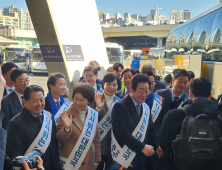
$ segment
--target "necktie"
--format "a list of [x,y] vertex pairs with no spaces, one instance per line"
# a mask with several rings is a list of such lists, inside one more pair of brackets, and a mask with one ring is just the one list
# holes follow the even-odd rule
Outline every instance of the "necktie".
[[174,97],[172,103],[171,109],[176,109],[178,107],[178,103],[179,97]]
[[42,114],[39,114],[38,118],[41,124],[42,124],[43,120]]
[[24,108],[24,103],[23,102],[24,96],[23,95],[21,97],[22,101],[22,105]]
[[174,98],[173,102],[176,103],[178,101],[179,97],[174,97]]
[[12,88],[7,89],[11,92],[9,93],[12,93],[14,89]]
[[136,107],[137,113],[140,119],[140,107],[141,109],[140,104],[137,104]]
[[129,94],[130,93],[128,89],[127,92],[126,91],[125,96]]
[[58,109],[59,110],[61,106],[60,101],[56,101],[56,105]]

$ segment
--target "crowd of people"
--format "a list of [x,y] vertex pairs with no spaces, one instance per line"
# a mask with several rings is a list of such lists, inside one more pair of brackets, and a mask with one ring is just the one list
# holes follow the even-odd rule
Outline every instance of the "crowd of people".
[[[194,72],[181,69],[174,69],[173,74],[166,75],[162,81],[155,74],[155,70],[151,64],[144,64],[140,71],[123,67],[122,63],[115,63],[112,68],[108,69],[102,80],[97,77],[101,67],[96,61],[92,61],[84,69],[80,82],[72,90],[72,100],[68,101],[69,93],[66,83],[66,77],[61,73],[50,74],[47,81],[48,92],[44,92],[43,88],[37,85],[29,85],[30,80],[27,72],[19,68],[13,63],[9,62],[2,65],[1,70],[3,79],[0,75],[0,128],[1,140],[0,157],[0,169],[11,169],[10,159],[26,155],[36,148],[40,148],[45,154],[43,161],[38,155],[38,169],[53,170],[78,170],[112,170],[117,169],[154,170],[183,170],[183,161],[180,154],[177,158],[178,153],[185,155],[178,147],[175,139],[179,141],[184,138],[182,134],[185,127],[189,129],[187,133],[193,132],[193,136],[189,136],[189,146],[184,143],[182,147],[186,150],[191,150],[187,157],[192,154],[192,160],[186,159],[186,168],[192,170],[203,169],[201,170],[222,169],[220,161],[222,159],[220,147],[214,149],[220,143],[212,143],[222,136],[222,119],[219,114],[217,100],[213,98],[211,93],[212,85],[206,78],[195,78]],[[213,127],[218,127],[218,135],[214,139],[212,133],[216,133]],[[29,169],[27,162],[23,161],[24,169]],[[205,142],[209,141],[203,148],[199,147]],[[199,138],[199,143],[192,140]],[[201,130],[193,130],[199,126]],[[206,138],[209,133],[212,138]],[[188,121],[189,127],[184,126]],[[206,149],[206,145],[213,148]],[[207,159],[210,153],[212,158]],[[189,120],[184,121],[188,116]],[[178,135],[181,135],[179,140]]]

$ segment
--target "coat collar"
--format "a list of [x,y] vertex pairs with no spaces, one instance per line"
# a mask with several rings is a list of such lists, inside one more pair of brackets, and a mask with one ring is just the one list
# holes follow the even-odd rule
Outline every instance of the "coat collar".
[[[35,117],[29,112],[27,108],[24,107],[21,112],[22,115],[28,123],[34,120],[36,117]],[[44,118],[44,114],[42,112],[42,114]]]

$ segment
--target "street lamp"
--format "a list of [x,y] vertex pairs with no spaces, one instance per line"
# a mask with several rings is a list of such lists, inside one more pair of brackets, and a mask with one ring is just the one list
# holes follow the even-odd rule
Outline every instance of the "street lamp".
[[158,8],[157,6],[155,7],[158,11],[157,15],[158,19],[158,25],[159,23],[159,10],[163,8]]

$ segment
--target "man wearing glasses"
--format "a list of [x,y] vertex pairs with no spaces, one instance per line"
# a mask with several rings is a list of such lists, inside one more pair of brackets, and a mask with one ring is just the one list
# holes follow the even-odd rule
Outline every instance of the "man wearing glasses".
[[24,90],[29,84],[28,72],[22,69],[14,69],[11,73],[10,77],[11,81],[11,83],[14,87],[14,91],[8,95],[4,97],[1,104],[2,112],[4,113],[4,117],[2,123],[2,127],[6,130],[7,130],[8,124],[9,121],[15,116],[19,113],[20,113],[23,107],[24,107],[23,102],[23,94]]

